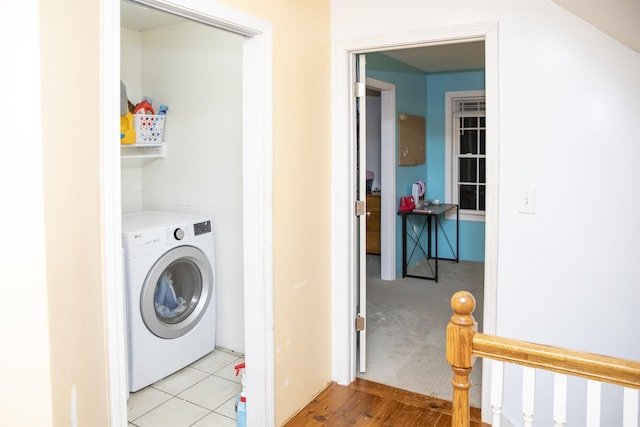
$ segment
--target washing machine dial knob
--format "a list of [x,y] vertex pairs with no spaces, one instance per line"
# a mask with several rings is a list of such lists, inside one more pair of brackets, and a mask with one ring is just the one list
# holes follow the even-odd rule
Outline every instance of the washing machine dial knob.
[[182,240],[184,237],[184,231],[180,228],[176,228],[174,232],[174,237],[178,240]]

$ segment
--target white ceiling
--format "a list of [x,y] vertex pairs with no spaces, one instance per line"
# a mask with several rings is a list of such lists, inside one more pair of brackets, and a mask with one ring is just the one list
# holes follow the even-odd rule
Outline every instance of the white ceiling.
[[121,1],[121,27],[142,32],[153,29],[160,28],[189,21],[187,19],[165,12],[128,1]]
[[635,51],[640,53],[640,0],[551,0],[555,3],[577,16],[590,23]]
[[431,73],[435,72],[471,70],[484,69],[484,41],[472,42],[460,43],[413,48],[380,52],[385,55],[414,67],[425,72]]

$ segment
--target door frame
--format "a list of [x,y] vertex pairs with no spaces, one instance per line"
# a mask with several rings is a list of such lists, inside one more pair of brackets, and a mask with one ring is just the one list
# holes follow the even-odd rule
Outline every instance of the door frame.
[[[248,420],[250,424],[272,426],[275,420],[273,313],[272,140],[272,59],[273,55],[271,23],[225,6],[202,0],[135,0],[139,3],[246,36],[243,46],[243,204],[252,206],[243,219],[244,272],[245,358],[251,370],[246,386],[252,402]],[[127,389],[125,300],[121,235],[120,147],[112,141],[119,132],[117,114],[119,110],[120,50],[120,1],[102,1],[101,6],[101,143],[101,179],[103,273],[109,392],[109,405],[111,425],[115,427],[127,424]]]
[[396,251],[395,202],[396,186],[395,173],[396,151],[395,147],[396,124],[395,120],[396,108],[395,101],[396,93],[394,84],[371,78],[366,78],[366,86],[380,91],[381,95],[381,173],[380,181],[381,185],[381,241],[380,272],[382,280],[394,280],[396,276]]
[[[485,231],[484,308],[483,328],[485,333],[495,333],[496,313],[498,242],[498,167],[499,163],[498,82],[498,26],[496,22],[491,22],[433,29],[415,32],[380,35],[338,41],[333,52],[332,141],[333,172],[332,177],[332,312],[332,352],[333,380],[341,384],[347,384],[353,381],[356,375],[356,333],[354,327],[357,279],[356,274],[357,251],[356,218],[353,211],[355,190],[355,111],[352,93],[356,54],[396,49],[485,40],[485,79],[487,127],[487,181]],[[489,380],[483,383],[483,396],[488,396]],[[488,400],[483,398],[483,409],[487,408]]]

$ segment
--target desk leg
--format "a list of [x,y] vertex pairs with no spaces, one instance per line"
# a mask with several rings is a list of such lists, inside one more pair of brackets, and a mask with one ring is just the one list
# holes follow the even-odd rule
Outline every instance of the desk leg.
[[432,236],[431,238],[432,230],[432,215],[428,215],[426,218],[427,226],[427,261],[431,259],[432,257]]
[[435,274],[434,278],[436,283],[438,282],[438,220],[436,217],[434,226],[435,232]]
[[402,278],[406,277],[407,273],[407,269],[406,248],[407,241],[406,234],[406,215],[401,215],[402,217]]

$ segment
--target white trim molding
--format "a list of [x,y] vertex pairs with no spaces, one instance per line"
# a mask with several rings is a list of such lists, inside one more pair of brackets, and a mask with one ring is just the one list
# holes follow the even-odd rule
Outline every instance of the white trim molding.
[[272,143],[272,29],[269,24],[260,34],[244,41],[243,62],[243,205],[253,207],[244,211],[243,225],[244,271],[244,299],[245,357],[252,374],[247,376],[247,395],[252,398],[251,409],[247,414],[247,424],[271,426],[275,423],[274,337],[273,268]]
[[103,223],[102,229],[103,277],[103,295],[105,307],[105,327],[107,338],[107,362],[109,390],[109,408],[112,427],[127,425],[127,408],[126,401],[128,397],[126,310],[124,280],[123,254],[121,243],[121,198],[120,147],[113,142],[113,136],[120,133],[118,116],[119,112],[120,94],[118,89],[120,77],[120,2],[102,2],[101,54],[102,58],[101,65],[101,138],[100,142],[101,160],[101,200]]
[[[468,91],[449,91],[445,92],[445,150],[445,199],[446,203],[458,203],[453,199],[455,198],[453,186],[455,166],[454,163],[457,159],[453,152],[453,125],[452,120],[453,114],[452,105],[453,99],[462,98],[474,98],[485,97],[485,90],[470,90]],[[466,221],[471,221],[484,222],[485,218],[484,212],[477,214],[466,213],[462,210],[459,214],[459,220]],[[447,214],[447,217],[453,218],[454,214]]]
[[396,124],[395,120],[396,112],[395,100],[396,96],[396,89],[394,84],[370,78],[366,78],[366,86],[377,90],[381,92],[381,200],[381,280],[394,280],[396,276],[396,210],[395,206],[396,192],[395,166],[396,162]]

